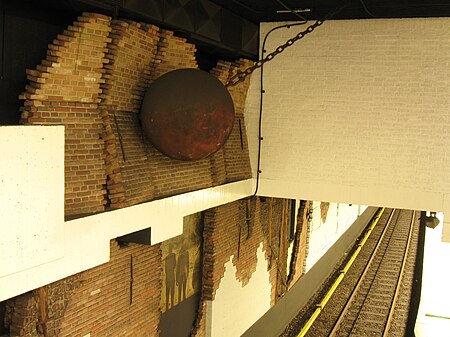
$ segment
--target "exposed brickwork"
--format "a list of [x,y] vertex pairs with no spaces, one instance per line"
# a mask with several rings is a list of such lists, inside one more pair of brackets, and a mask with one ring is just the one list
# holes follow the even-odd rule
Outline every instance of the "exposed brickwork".
[[[184,162],[171,159],[163,155],[151,146],[148,153],[148,157],[150,162],[150,169],[153,174],[153,181],[155,188],[155,197],[162,197],[213,186],[211,171],[210,160],[206,159],[194,162]],[[197,63],[195,59],[195,46],[186,42],[186,40],[178,37],[173,36],[173,32],[164,30],[161,34],[157,59],[158,62],[155,63],[152,78],[156,79],[160,76],[170,71],[182,68],[197,68]]]
[[172,31],[162,30],[159,45],[158,55],[155,62],[152,77],[153,80],[170,71],[183,68],[198,68],[195,56],[196,47],[192,44],[186,42],[186,39],[174,36]]
[[[94,336],[158,336],[158,327],[160,314],[161,284],[161,253],[159,244],[151,247],[134,244],[122,249],[112,240],[111,245],[111,258],[110,262],[82,273],[74,275],[46,286],[33,292],[16,297],[8,302],[8,312],[6,316],[6,322],[11,332],[11,336],[35,337],[40,336],[50,337],[81,336],[90,333]],[[43,296],[39,297],[39,290],[43,290]]]
[[[251,177],[251,169],[248,151],[248,146],[244,115],[244,108],[245,100],[249,84],[249,77],[245,81],[233,87],[227,87],[230,93],[234,103],[235,109],[235,120],[232,131],[227,142],[223,147],[224,155],[224,160],[226,175],[226,181],[229,182],[243,179]],[[232,63],[224,61],[219,61],[215,68],[211,70],[211,74],[215,75],[224,85],[232,75],[233,76],[238,70],[243,70],[252,64],[252,61],[242,60]]]
[[320,205],[321,215],[321,219],[322,223],[325,223],[326,221],[329,208],[330,204],[329,202],[321,202]]
[[287,250],[288,248],[287,235],[289,215],[289,199],[266,198],[265,202],[261,203],[260,220],[264,234],[265,239],[264,243],[266,250],[266,257],[268,261],[270,282],[272,286],[271,297],[271,305],[275,304],[278,298],[282,296],[286,290],[287,278]]
[[64,315],[64,319],[60,327],[60,336],[82,336],[90,332],[92,336],[158,336],[158,327],[160,314],[161,260],[161,254],[159,245],[149,247],[135,244],[131,244],[126,248],[120,249],[114,240],[111,244],[111,258],[110,262],[85,272],[81,273],[81,285],[73,293]]
[[37,330],[39,321],[38,310],[38,301],[37,296],[32,292],[24,294],[7,301],[7,311],[5,317],[5,326],[9,328],[11,336],[32,337],[40,336]]
[[[137,112],[142,99],[143,93],[151,81],[170,71],[181,68],[197,68],[195,57],[195,46],[178,37],[173,36],[173,32],[157,29],[156,27],[118,20],[113,22],[112,42],[108,45],[110,50],[107,56],[110,61],[105,76],[104,93],[102,97],[103,119],[106,127],[107,151],[107,172],[111,175],[108,180],[108,189],[112,207],[117,208],[153,199],[217,185],[227,182],[251,177],[249,166],[243,170],[237,168],[249,162],[244,123],[241,116],[242,142],[242,150],[240,133],[233,132],[233,142],[227,150],[221,150],[210,159],[206,159],[195,162],[182,162],[171,159],[163,155],[146,142],[139,123]],[[245,61],[236,64],[220,63],[217,70],[212,73],[226,81],[234,69]],[[242,101],[245,97],[248,82],[240,85],[246,89],[234,89],[236,98]],[[126,68],[120,65],[133,64],[131,79]],[[148,54],[142,54],[140,45],[148,48]],[[133,87],[139,88],[133,91],[122,89]],[[132,102],[128,98],[132,93],[135,98]],[[224,69],[220,69],[220,64],[227,64]],[[229,175],[227,171],[226,161],[228,161]],[[129,48],[137,51],[129,53]],[[239,119],[235,123],[239,126]],[[243,104],[239,101],[238,106]]]
[[106,43],[110,41],[108,37],[110,30],[109,24],[110,18],[99,14],[83,13],[72,26],[70,26],[49,45],[46,59],[34,70],[27,70],[27,77],[31,82],[26,88],[26,92],[21,96],[25,99],[32,100],[37,107],[41,101],[59,101],[93,103],[99,103],[99,95],[101,91],[99,85],[102,81],[103,64],[109,61],[105,59]]
[[313,201],[307,201],[307,206],[304,207],[308,207],[310,211],[308,213],[307,217],[306,236],[306,240],[305,253],[303,265],[303,270],[306,270],[306,264],[310,248],[310,240],[312,228],[312,215],[313,205]]
[[46,101],[44,105],[30,107],[33,116],[27,116],[27,124],[52,125],[65,125],[65,212],[68,216],[72,215],[98,212],[104,209],[106,191],[104,187],[105,182],[104,143],[100,138],[103,131],[102,121],[98,113],[96,104],[50,101]]
[[24,124],[37,125],[62,125],[66,126],[65,139],[65,212],[66,216],[94,213],[104,210],[106,176],[105,171],[102,134],[102,120],[98,111],[99,94],[101,90],[100,86],[104,63],[109,61],[105,58],[106,44],[110,40],[108,36],[110,30],[108,17],[96,14],[84,13],[76,22],[54,40],[49,47],[46,59],[34,70],[27,70],[27,76],[30,81],[21,97],[25,100],[20,121]]
[[41,328],[46,330],[46,337],[60,337],[60,327],[64,319],[65,312],[72,295],[81,285],[81,274],[77,274],[53,283],[45,287],[46,303],[42,303],[40,299],[40,305],[45,305],[46,309],[46,315],[45,324]]
[[212,155],[210,159],[211,171],[212,182],[213,186],[215,186],[223,184],[227,181],[227,177],[225,165],[225,156],[223,148]]
[[292,256],[289,273],[287,281],[288,288],[292,287],[299,278],[304,274],[305,270],[306,253],[307,245],[307,237],[309,222],[310,203],[304,200],[301,200],[298,211],[296,228]]
[[233,263],[236,267],[236,279],[240,281],[243,286],[247,285],[252,275],[255,271],[257,266],[257,250],[260,244],[264,239],[263,232],[261,227],[260,210],[260,203],[258,198],[253,198],[251,199],[247,199],[240,204],[238,225],[239,229],[239,239],[238,254],[233,255]]
[[193,335],[199,337],[205,335],[206,313],[206,301],[213,301],[225,272],[225,264],[232,258],[233,263],[236,267],[236,278],[244,286],[248,283],[258,264],[256,253],[262,241],[265,252],[270,281],[272,285],[271,301],[272,305],[287,289],[287,272],[286,268],[288,244],[287,235],[289,215],[289,199],[253,198],[237,201],[208,210],[204,212],[203,271],[203,283],[202,296],[198,316]]
[[137,115],[145,92],[148,87],[153,70],[152,67],[157,54],[160,37],[159,28],[155,26],[122,20],[112,20],[112,40],[108,45],[107,58],[111,61],[105,67],[106,71],[104,75],[105,82],[102,86],[103,90],[101,107],[107,141],[107,159],[108,187],[110,206],[114,208],[118,208],[153,199],[153,185],[147,154],[149,145],[144,141]]
[[105,89],[102,96],[102,104],[108,105],[119,111],[139,112],[142,99],[148,86],[151,75],[151,64],[156,55],[160,29],[156,26],[129,21],[121,20],[113,20],[111,26],[112,30],[111,35],[112,40],[108,45],[108,52],[107,57],[111,62],[105,66],[106,72],[104,76],[105,82],[101,87]]
[[[47,57],[37,69],[27,71],[30,83],[22,97],[25,101],[21,117],[24,124],[66,125],[65,190],[66,217],[103,211],[106,207],[117,208],[124,207],[142,202],[251,177],[243,111],[243,106],[249,80],[230,89],[236,108],[236,119],[233,131],[225,147],[211,158],[193,162],[181,162],[164,156],[145,140],[139,120],[140,106],[146,90],[153,80],[170,71],[181,68],[197,68],[194,45],[168,31],[149,24],[143,24],[127,20],[112,20],[107,16],[85,13],[50,45]],[[250,61],[241,61],[234,63],[220,62],[212,72],[224,82],[239,68],[245,67]]]
[[123,182],[122,174],[118,157],[121,152],[120,145],[117,141],[114,129],[117,128],[115,121],[114,115],[111,115],[107,109],[101,109],[100,112],[104,126],[104,132],[102,136],[105,143],[105,162],[106,168],[105,172],[107,176],[108,201],[111,208],[116,208],[125,207],[127,203],[125,186]]

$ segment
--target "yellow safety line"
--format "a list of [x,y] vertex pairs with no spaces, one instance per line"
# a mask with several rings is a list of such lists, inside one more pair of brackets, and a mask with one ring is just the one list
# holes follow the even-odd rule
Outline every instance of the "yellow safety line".
[[323,309],[326,304],[329,300],[343,279],[345,275],[353,263],[375,227],[379,221],[385,209],[386,208],[379,209],[377,216],[373,219],[371,224],[365,235],[359,244],[349,260],[341,271],[339,275],[334,282],[320,303],[316,305],[316,309],[312,315],[301,330],[297,337],[301,337],[305,336],[308,331]]

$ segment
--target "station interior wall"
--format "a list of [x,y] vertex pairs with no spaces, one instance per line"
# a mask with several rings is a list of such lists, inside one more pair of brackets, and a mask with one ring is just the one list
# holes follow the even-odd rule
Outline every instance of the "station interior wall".
[[[69,335],[75,331],[81,335],[119,334],[130,328],[158,334],[157,326],[169,313],[159,307],[159,301],[169,300],[161,285],[172,240],[186,235],[182,224],[189,214],[203,213],[203,285],[200,291],[195,335],[226,334],[226,324],[240,318],[243,324],[233,326],[237,336],[280,300],[289,289],[288,272],[293,272],[292,285],[304,274],[308,234],[311,240],[310,269],[363,211],[357,204],[446,211],[450,185],[444,172],[449,159],[445,152],[449,140],[442,136],[450,122],[450,115],[445,111],[448,82],[448,19],[351,21],[331,21],[265,66],[261,166],[257,164],[260,87],[258,71],[252,76],[244,111],[245,85],[232,91],[242,128],[236,126],[226,147],[209,160],[190,165],[168,160],[140,140],[135,115],[138,104],[120,89],[130,81],[142,89],[152,80],[151,76],[130,78],[122,73],[121,62],[133,57],[142,61],[138,67],[147,75],[154,71],[162,73],[179,67],[179,59],[195,68],[194,46],[156,27],[85,14],[74,27],[93,26],[101,30],[73,30],[101,35],[77,40],[69,32],[57,39],[59,46],[48,54],[68,59],[62,66],[41,66],[27,74],[34,80],[63,77],[74,72],[71,54],[58,54],[61,50],[95,45],[99,54],[107,52],[114,62],[107,67],[108,85],[92,84],[103,78],[105,61],[92,65],[89,91],[74,91],[75,96],[67,97],[58,85],[41,88],[43,92],[26,92],[22,120],[27,126],[0,127],[1,144],[11,144],[22,149],[21,156],[0,167],[6,178],[2,180],[0,197],[7,210],[15,209],[20,216],[2,223],[2,229],[9,235],[0,249],[3,255],[13,251],[20,255],[19,264],[13,259],[1,261],[0,300],[9,299],[9,307],[26,314],[16,327],[35,337],[37,323],[42,319],[37,308],[45,302],[49,309],[48,336]],[[324,200],[312,204],[312,221],[308,221],[309,209],[299,207],[296,219],[298,247],[288,246],[286,229],[289,219],[289,200]],[[152,247],[133,246],[124,249],[115,242],[116,237],[151,227]],[[152,46],[154,61],[150,69],[140,53],[113,52],[127,45],[121,40],[131,37],[143,45]],[[83,155],[94,154],[94,169],[98,171],[86,190],[82,188],[86,171],[78,156],[80,147]],[[248,61],[233,63],[222,62],[211,72],[223,81],[238,68],[244,68]],[[266,50],[271,50],[290,36],[292,29],[273,32]],[[135,286],[143,292],[129,293],[131,276],[124,272],[130,265],[140,272],[135,278]],[[118,122],[126,132],[127,144],[122,149],[114,125]],[[250,312],[252,300],[258,292],[263,310]],[[112,303],[120,287],[120,299],[107,313],[101,303]],[[257,169],[261,171],[257,198],[247,198],[255,192]],[[235,308],[230,299],[236,296],[243,298],[242,307]],[[144,168],[149,169],[141,182],[134,173]],[[288,261],[298,254],[293,271],[288,268]],[[262,24],[262,36],[275,24]],[[79,311],[85,302],[89,304],[91,312]],[[247,149],[247,136],[253,173],[252,179]],[[94,127],[80,137],[86,123]],[[112,312],[120,312],[120,319],[112,320]],[[23,234],[29,239],[26,245],[19,239]],[[150,315],[145,324],[140,324],[143,315]],[[116,284],[107,283],[108,278],[118,278]],[[228,319],[221,320],[223,311],[229,313]],[[125,161],[124,151],[133,156]],[[178,257],[184,252],[176,245]],[[37,255],[35,249],[41,249],[45,254]],[[177,178],[173,179],[166,172],[173,172]],[[200,172],[208,179],[197,179]],[[7,231],[7,226],[14,226],[15,231]],[[45,189],[37,183],[47,183]]]
[[[259,194],[286,197],[422,210],[442,211],[450,215],[450,180],[448,175],[450,138],[446,136],[450,128],[449,95],[450,22],[448,18],[409,19],[333,20],[327,22],[264,65],[263,76],[261,163],[257,167],[258,133],[261,93],[259,71],[253,75],[246,103],[246,111],[252,167],[256,177],[256,170],[260,169]],[[267,38],[265,49],[269,52],[306,28],[306,24],[273,30]],[[261,43],[271,29],[288,23],[261,23]],[[450,223],[445,222],[443,240],[449,241]]]

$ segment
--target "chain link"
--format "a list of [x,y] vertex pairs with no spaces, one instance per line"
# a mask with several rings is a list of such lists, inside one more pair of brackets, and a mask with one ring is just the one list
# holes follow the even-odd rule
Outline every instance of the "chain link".
[[329,19],[346,6],[342,6],[333,12],[327,15],[326,19],[318,20],[314,23],[306,28],[305,30],[300,32],[295,36],[286,41],[285,43],[279,46],[272,52],[262,59],[257,61],[251,66],[242,71],[238,69],[236,74],[232,76],[226,85],[226,87],[231,87],[236,85],[243,81],[251,74],[257,69],[262,67],[266,63],[272,60],[276,56],[281,53],[288,47],[293,45],[294,43],[303,38],[308,34],[313,32],[316,28],[322,25],[325,21]]

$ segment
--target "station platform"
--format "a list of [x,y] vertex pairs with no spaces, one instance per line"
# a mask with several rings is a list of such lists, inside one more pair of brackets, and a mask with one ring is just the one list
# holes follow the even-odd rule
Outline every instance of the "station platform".
[[422,287],[420,304],[415,329],[415,333],[416,337],[445,337],[450,335],[450,270],[449,266],[450,256],[450,243],[442,242],[443,218],[443,214],[438,212],[437,216],[440,220],[440,224],[435,229],[426,228],[423,267]]

